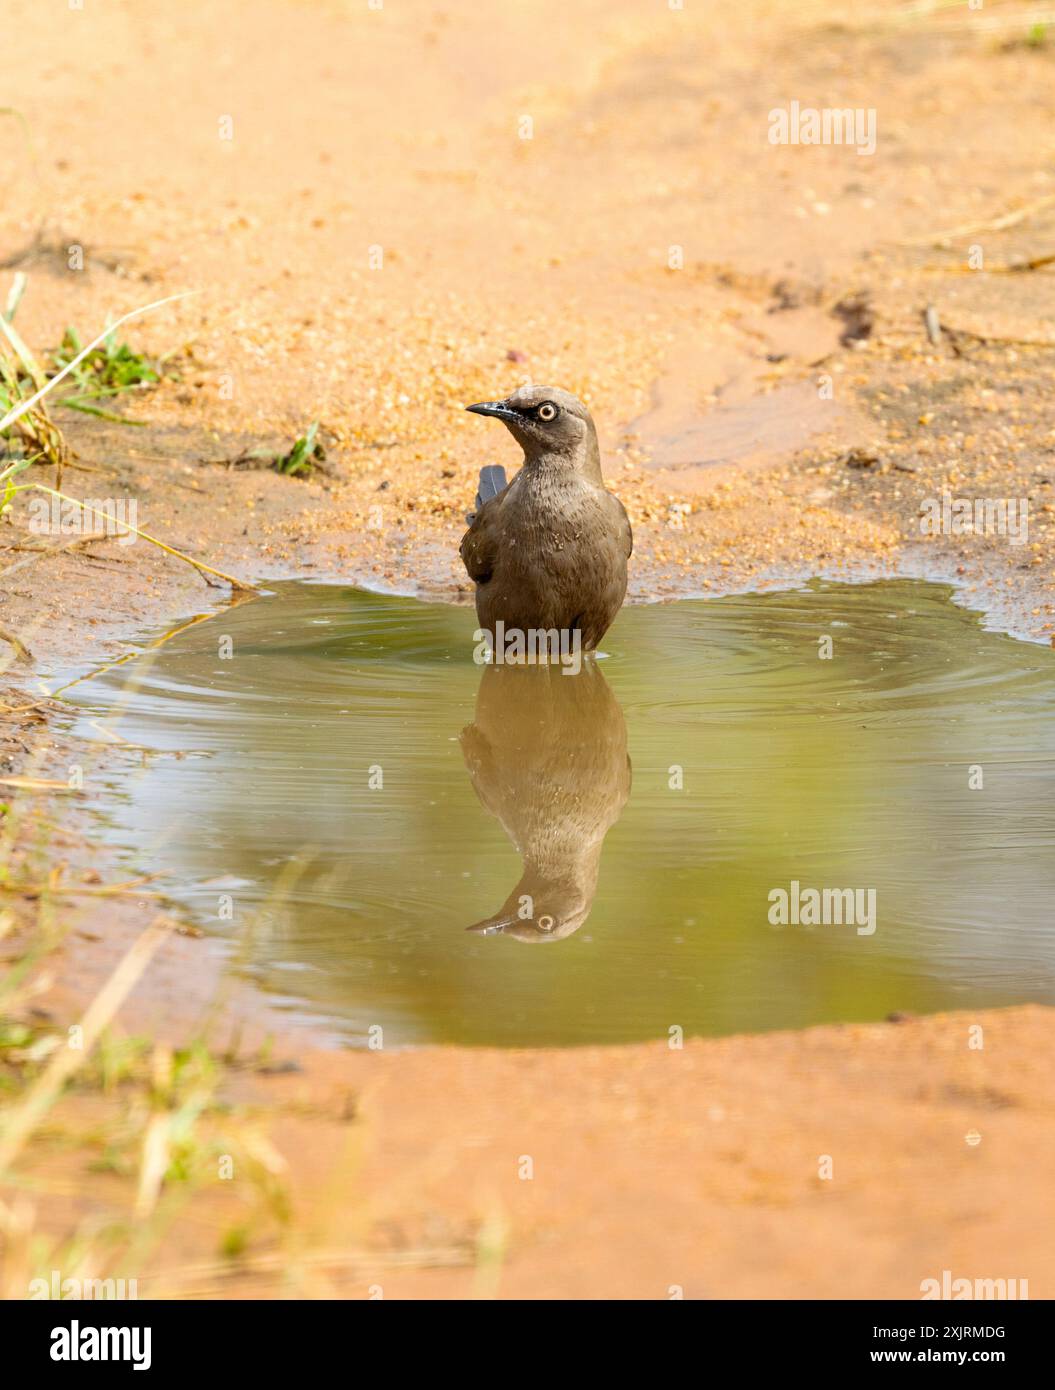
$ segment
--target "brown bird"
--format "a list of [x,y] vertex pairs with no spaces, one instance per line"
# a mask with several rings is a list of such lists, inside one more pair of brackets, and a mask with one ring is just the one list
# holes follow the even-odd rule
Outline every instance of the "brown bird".
[[517,668],[489,665],[483,671],[477,697],[474,723],[463,730],[460,742],[473,785],[483,806],[498,819],[522,857],[522,875],[498,912],[467,929],[487,936],[499,934],[532,944],[567,938],[587,920],[596,895],[604,837],[619,818],[631,790],[631,774],[624,715],[598,664],[591,662],[570,679],[552,665]]
[[500,418],[524,450],[523,467],[506,487],[504,469],[494,466],[482,470],[476,512],[459,549],[469,575],[476,585],[476,609],[481,628],[494,635],[495,623],[501,619],[506,631],[579,631],[582,650],[595,649],[621,607],[627,587],[627,562],[632,550],[632,531],[622,503],[604,487],[595,427],[587,409],[578,399],[557,387],[523,386],[506,399],[467,406],[468,411]]

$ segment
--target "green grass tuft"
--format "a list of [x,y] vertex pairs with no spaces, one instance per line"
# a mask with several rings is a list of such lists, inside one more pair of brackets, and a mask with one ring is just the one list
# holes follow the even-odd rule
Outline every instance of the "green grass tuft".
[[[63,405],[81,408],[85,402],[115,396],[133,390],[157,384],[162,376],[160,365],[153,362],[144,355],[135,351],[126,343],[118,343],[115,334],[110,334],[102,343],[85,357],[70,373],[69,379],[74,383],[74,392],[62,400]],[[84,350],[80,338],[74,327],[68,327],[59,348],[51,354],[53,370],[57,372],[71,363]]]
[[325,458],[325,452],[321,443],[316,441],[319,424],[316,420],[308,428],[304,436],[298,437],[289,453],[275,458],[273,465],[276,470],[284,475],[293,477],[310,475],[316,461]]

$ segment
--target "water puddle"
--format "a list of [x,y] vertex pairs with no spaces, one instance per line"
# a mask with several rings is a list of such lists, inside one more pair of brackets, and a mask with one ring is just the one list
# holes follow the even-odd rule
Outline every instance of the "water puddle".
[[[167,867],[174,896],[280,1006],[355,1046],[380,1025],[386,1047],[427,1042],[529,1046],[750,1031],[1032,1000],[1053,1002],[1055,958],[1055,653],[983,631],[944,586],[902,581],[625,609],[604,643],[610,657],[570,677],[557,670],[474,666],[471,610],[294,582],[179,633],[150,654],[75,685],[80,733],[98,743],[100,722],[150,753],[102,743],[88,787],[107,836],[136,866]],[[853,889],[856,897],[822,900],[829,924],[809,925],[808,889]],[[801,925],[773,925],[782,889]]]

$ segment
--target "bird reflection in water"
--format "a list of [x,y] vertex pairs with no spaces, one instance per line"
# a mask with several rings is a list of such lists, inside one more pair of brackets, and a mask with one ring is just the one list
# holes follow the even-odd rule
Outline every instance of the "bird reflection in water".
[[486,666],[478,691],[474,723],[463,731],[460,742],[472,783],[483,806],[498,819],[523,859],[523,874],[499,911],[467,929],[482,934],[504,934],[529,943],[567,938],[586,921],[596,894],[600,859],[606,833],[619,818],[630,792],[631,770],[623,712],[595,660],[586,660],[576,675],[565,675],[559,665]]

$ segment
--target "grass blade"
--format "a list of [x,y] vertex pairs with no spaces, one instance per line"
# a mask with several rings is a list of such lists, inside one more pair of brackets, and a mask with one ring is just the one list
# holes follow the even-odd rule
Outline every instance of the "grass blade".
[[112,334],[114,330],[130,320],[165,305],[185,298],[198,292],[193,290],[170,296],[129,312],[110,325],[90,343],[59,372],[33,395],[14,406],[0,422],[0,432],[6,429],[32,408],[86,357]]

